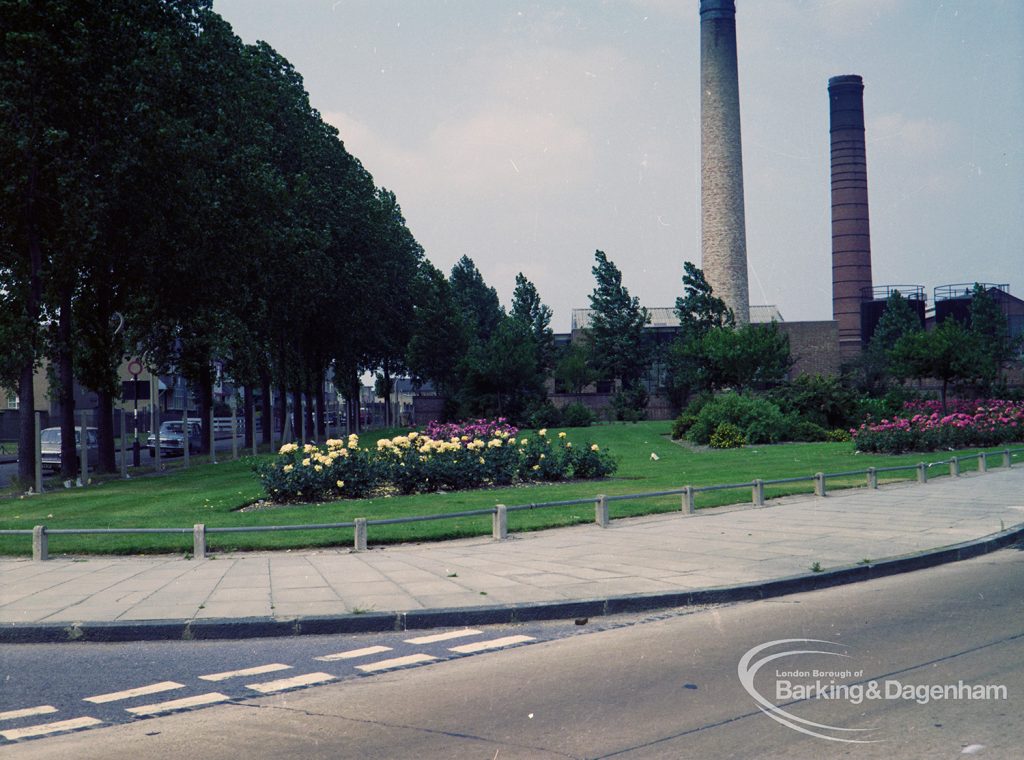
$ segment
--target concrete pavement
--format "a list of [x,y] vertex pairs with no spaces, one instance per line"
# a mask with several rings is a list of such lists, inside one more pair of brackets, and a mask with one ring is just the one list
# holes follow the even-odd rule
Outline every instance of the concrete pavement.
[[516,535],[501,543],[481,538],[438,543],[394,546],[356,553],[348,549],[222,554],[203,561],[174,556],[61,558],[39,563],[26,559],[0,559],[0,641],[196,638],[378,630],[589,615],[709,601],[760,597],[887,574],[974,555],[1008,544],[1024,534],[1024,467],[959,477],[835,492],[826,497],[802,496],[769,501],[767,506],[708,509],[691,516],[675,513],[613,521],[607,530],[591,524]]

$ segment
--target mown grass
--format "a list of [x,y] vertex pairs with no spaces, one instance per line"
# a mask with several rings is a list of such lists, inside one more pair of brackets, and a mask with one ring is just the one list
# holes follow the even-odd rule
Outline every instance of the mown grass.
[[[447,493],[389,497],[287,506],[244,512],[236,510],[261,498],[262,490],[252,471],[252,457],[212,464],[197,461],[192,468],[124,481],[113,479],[83,489],[59,490],[35,496],[0,500],[0,529],[23,529],[44,523],[49,529],[188,527],[186,535],[50,536],[52,554],[186,552],[191,550],[191,525],[204,522],[208,527],[310,524],[434,514],[511,505],[676,489],[688,484],[696,486],[811,475],[818,471],[833,472],[947,460],[951,452],[895,456],[856,454],[849,443],[788,444],[716,451],[683,446],[668,440],[669,423],[649,422],[632,425],[620,424],[566,430],[576,446],[593,440],[612,452],[619,461],[619,471],[610,479]],[[352,529],[210,534],[207,541],[212,551],[300,548],[352,545]],[[489,534],[489,516],[370,527],[370,543],[438,540]],[[594,521],[593,506],[581,505],[509,513],[510,531],[532,530]],[[681,506],[678,495],[610,503],[612,518],[677,510]],[[696,495],[697,508],[750,501],[749,487]],[[23,555],[31,552],[29,536],[0,536],[0,554]],[[812,482],[765,487],[768,498],[813,491]],[[829,479],[829,490],[864,485],[864,475]],[[914,479],[914,471],[879,475],[880,482]],[[975,459],[961,464],[964,473],[978,468]],[[945,467],[932,468],[931,477],[949,472]],[[1001,458],[992,457],[991,467],[1001,463]],[[371,443],[378,435],[366,435],[365,442]]]

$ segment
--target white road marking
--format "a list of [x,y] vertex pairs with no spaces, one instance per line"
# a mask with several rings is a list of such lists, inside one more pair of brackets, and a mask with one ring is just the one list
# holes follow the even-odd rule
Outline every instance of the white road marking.
[[479,634],[482,632],[475,629],[464,629],[461,630],[419,637],[405,640],[405,643],[414,644],[427,644]]
[[284,679],[247,685],[247,688],[266,694],[318,683],[335,680],[335,676],[321,672],[316,672],[300,676]]
[[485,641],[476,642],[448,648],[451,651],[466,654],[510,646],[516,644],[535,640],[533,637],[522,635],[511,636]]
[[200,680],[215,681],[220,681],[237,677],[256,675],[288,669],[293,667],[288,665],[279,663],[265,665],[237,670],[199,676]]
[[230,699],[227,695],[215,692],[180,699],[127,708],[126,711],[138,715],[149,715],[222,702]]
[[0,736],[11,741],[34,736],[39,736],[64,731],[68,731],[100,724],[104,721],[89,717],[81,717],[79,718],[45,724],[40,724],[17,729],[11,729],[0,731]]
[[0,720],[7,720],[38,715],[49,714],[59,711],[51,705],[42,705],[36,707],[0,712]]
[[373,672],[390,669],[412,664],[433,661],[438,658],[425,654],[414,654],[411,655],[383,660],[363,665],[356,666],[356,668],[364,672]]
[[93,703],[98,704],[127,699],[139,696],[147,695],[186,687],[183,684],[171,681],[166,681],[138,688],[87,697],[83,700]]
[[328,662],[362,657],[389,651],[391,651],[392,647],[382,646],[373,646],[364,648],[346,651],[314,658],[315,660]]

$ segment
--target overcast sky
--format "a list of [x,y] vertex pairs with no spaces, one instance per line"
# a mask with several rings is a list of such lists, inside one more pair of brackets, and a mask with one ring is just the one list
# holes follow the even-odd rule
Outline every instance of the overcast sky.
[[[699,0],[215,0],[215,8],[247,43],[265,39],[302,72],[312,102],[381,185],[396,192],[409,226],[433,263],[447,272],[461,255],[469,255],[508,305],[517,271],[526,273],[555,312],[554,329],[568,331],[571,308],[588,306],[594,249],[602,248],[623,272],[624,283],[646,306],[672,306],[680,293],[683,260],[699,261]],[[1024,297],[1024,7],[1020,0],[737,0],[737,33],[751,302],[776,304],[787,321],[831,319],[829,153],[827,79],[841,73],[864,77],[874,283],[927,286],[972,281],[1007,283],[1017,297]]]

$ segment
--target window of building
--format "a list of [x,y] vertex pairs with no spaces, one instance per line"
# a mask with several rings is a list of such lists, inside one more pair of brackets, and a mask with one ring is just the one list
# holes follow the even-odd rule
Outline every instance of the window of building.
[[18,410],[20,407],[20,401],[18,395],[13,393],[7,393],[7,399],[6,408],[9,410]]

